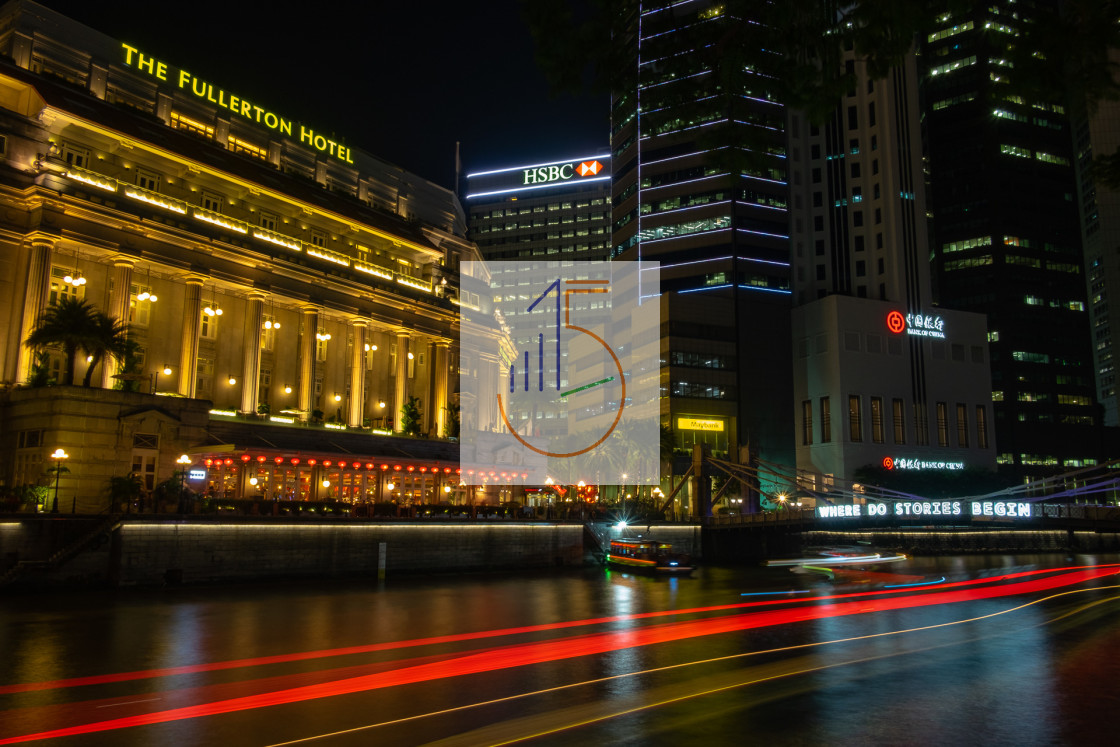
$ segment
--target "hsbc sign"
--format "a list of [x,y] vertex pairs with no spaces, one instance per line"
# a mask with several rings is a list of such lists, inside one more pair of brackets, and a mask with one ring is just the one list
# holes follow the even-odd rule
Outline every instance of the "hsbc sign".
[[581,178],[598,175],[604,166],[597,160],[574,163],[560,164],[523,169],[523,185],[533,185],[567,181],[576,178]]
[[581,191],[598,188],[608,192],[611,176],[610,155],[605,153],[504,168],[466,174],[467,190],[466,199],[470,200],[508,195],[531,193],[535,190],[566,190]]

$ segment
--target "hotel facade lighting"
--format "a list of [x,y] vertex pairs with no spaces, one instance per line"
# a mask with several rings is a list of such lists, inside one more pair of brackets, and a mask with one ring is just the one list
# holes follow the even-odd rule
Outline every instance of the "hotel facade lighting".
[[[0,437],[0,478],[10,485],[35,483],[50,450],[22,451],[24,443],[86,442],[85,428],[118,435],[82,456],[94,464],[81,470],[77,490],[101,494],[108,478],[141,467],[147,488],[174,472],[176,457],[205,437],[210,411],[237,412],[260,428],[285,428],[285,422],[256,419],[263,406],[294,408],[293,419],[310,422],[336,391],[349,392],[338,423],[353,434],[390,420],[399,429],[399,412],[411,395],[420,398],[424,434],[442,436],[451,396],[447,371],[457,366],[457,270],[460,260],[480,258],[466,235],[466,219],[454,193],[325,134],[324,124],[299,123],[216,81],[202,81],[153,51],[121,43],[32,2],[12,2],[0,7],[0,22],[9,32],[0,39],[0,257],[0,295],[14,300],[0,314],[0,381],[13,385],[0,403],[6,433]],[[36,353],[22,344],[44,308],[66,296],[83,297],[99,310],[129,322],[137,368],[122,372],[120,360],[106,359],[89,390],[61,395],[25,387],[32,379]],[[107,389],[148,389],[154,360],[171,383],[159,406],[133,399],[151,394]],[[63,410],[81,410],[81,397],[114,403],[103,420],[84,422]],[[364,355],[364,347],[401,350],[405,355]],[[51,407],[58,411],[46,430],[40,419]],[[395,394],[382,410],[376,391]],[[58,367],[59,354],[48,350],[47,367]],[[66,274],[89,284],[63,283]]]

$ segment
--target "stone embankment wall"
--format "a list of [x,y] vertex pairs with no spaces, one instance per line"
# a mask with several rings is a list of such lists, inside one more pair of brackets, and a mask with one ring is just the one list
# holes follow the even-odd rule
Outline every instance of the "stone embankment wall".
[[[598,561],[581,524],[530,522],[396,522],[374,523],[343,521],[286,522],[282,520],[208,521],[166,518],[127,517],[117,528],[96,531],[97,521],[33,519],[0,523],[0,554],[7,568],[20,560],[45,560],[61,537],[80,537],[94,531],[80,553],[55,568],[26,568],[16,575],[12,586],[44,586],[68,584],[121,586],[242,581],[276,578],[356,577],[375,578],[381,573],[446,572],[573,567]],[[700,530],[698,526],[657,526],[651,534],[682,551],[700,556]]]

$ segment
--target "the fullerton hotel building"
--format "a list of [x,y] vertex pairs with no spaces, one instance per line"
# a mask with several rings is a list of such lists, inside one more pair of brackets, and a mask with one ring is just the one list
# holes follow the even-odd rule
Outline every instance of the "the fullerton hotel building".
[[[202,81],[155,51],[130,47],[32,2],[17,0],[0,7],[0,257],[0,487],[10,497],[26,485],[61,486],[61,510],[95,511],[107,505],[109,478],[136,473],[149,491],[181,468],[195,492],[238,498],[430,501],[466,499],[455,475],[458,458],[453,442],[443,438],[455,424],[454,398],[459,362],[455,344],[459,306],[458,277],[459,260],[478,258],[453,193],[326,135],[326,123],[305,123],[263,107],[232,81]],[[61,348],[40,354],[23,344],[46,308],[69,296],[84,299],[100,312],[128,321],[136,348],[130,357],[96,364],[87,389],[85,353],[80,354],[72,386],[32,385],[59,379],[64,368]],[[402,408],[418,399],[421,438],[400,437]],[[463,361],[464,365],[486,367],[497,360]]]

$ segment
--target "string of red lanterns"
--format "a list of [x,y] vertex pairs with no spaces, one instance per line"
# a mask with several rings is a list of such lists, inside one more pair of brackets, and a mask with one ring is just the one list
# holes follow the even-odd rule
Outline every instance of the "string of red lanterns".
[[[450,475],[453,471],[451,467],[447,467],[420,465],[391,465],[384,463],[379,465],[373,462],[367,462],[363,464],[359,459],[349,462],[342,460],[336,462],[329,459],[321,460],[322,467],[336,466],[341,469],[360,469],[364,466],[366,470],[372,471],[379,468],[383,472],[392,470],[398,472],[405,470],[411,473],[418,470],[424,475],[430,471],[434,476],[441,472],[446,475]],[[206,458],[203,463],[208,467],[220,468],[233,465],[235,461],[231,458]],[[254,460],[253,456],[249,454],[241,454],[240,461],[247,464]],[[278,466],[282,466],[286,461],[285,457],[277,456],[271,460]],[[305,463],[312,468],[321,462],[314,458],[308,458]],[[255,459],[261,465],[268,461],[268,456],[259,454]],[[301,458],[293,457],[287,460],[293,466],[301,465]],[[462,468],[455,468],[454,474],[462,474]],[[474,475],[474,470],[469,470],[468,474]],[[522,473],[522,478],[528,477],[526,473]],[[514,472],[511,477],[517,476]]]

